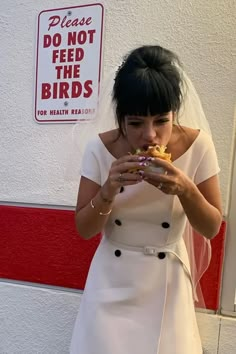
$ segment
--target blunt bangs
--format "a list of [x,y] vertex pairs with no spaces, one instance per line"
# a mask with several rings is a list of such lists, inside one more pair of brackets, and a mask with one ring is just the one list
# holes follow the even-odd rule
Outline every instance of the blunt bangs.
[[127,115],[147,116],[150,115],[154,116],[172,111],[176,111],[179,109],[180,101],[180,89],[177,81],[175,87],[173,87],[173,81],[171,84],[162,73],[158,73],[151,69],[141,69],[138,73],[129,75],[124,82],[121,81],[116,87],[116,95],[119,100],[114,99],[116,102],[116,114],[119,121]]

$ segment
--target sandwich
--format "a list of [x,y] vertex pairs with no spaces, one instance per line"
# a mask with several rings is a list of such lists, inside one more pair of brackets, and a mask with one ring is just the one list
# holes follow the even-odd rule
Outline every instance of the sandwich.
[[[139,155],[140,156],[158,158],[169,162],[169,163],[173,162],[171,160],[171,155],[172,154],[164,152],[166,151],[166,146],[162,145],[161,146],[157,145],[153,146],[148,146],[145,150],[139,149],[136,150],[135,155]],[[144,170],[152,172],[164,173],[165,172],[163,168],[157,166],[150,161],[147,166],[143,166],[142,168],[135,168],[128,171],[129,172],[134,173],[139,171],[140,170]]]
[[157,145],[153,146],[148,146],[146,150],[137,149],[135,153],[137,155],[141,156],[158,158],[171,162],[171,155],[172,154],[164,152],[166,151],[166,147],[164,145],[158,146],[160,145]]

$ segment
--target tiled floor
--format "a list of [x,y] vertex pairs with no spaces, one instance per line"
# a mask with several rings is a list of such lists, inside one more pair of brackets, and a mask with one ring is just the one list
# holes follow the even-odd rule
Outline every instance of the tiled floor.
[[197,313],[197,317],[204,350],[204,354],[236,354],[236,318],[221,317],[217,315],[206,314],[202,313]]

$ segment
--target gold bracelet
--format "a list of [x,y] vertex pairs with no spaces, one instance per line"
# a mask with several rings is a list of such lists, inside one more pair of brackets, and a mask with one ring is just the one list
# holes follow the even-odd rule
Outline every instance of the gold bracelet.
[[[109,211],[105,213],[99,212],[99,215],[105,216],[110,214],[112,210],[111,208]],[[91,199],[90,204],[93,209],[96,209],[93,202],[93,199]]]

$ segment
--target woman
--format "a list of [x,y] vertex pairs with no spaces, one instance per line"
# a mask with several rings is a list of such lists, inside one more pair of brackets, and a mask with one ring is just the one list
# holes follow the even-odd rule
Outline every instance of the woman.
[[[194,309],[194,283],[190,268],[190,263],[183,237],[187,223],[206,239],[210,239],[218,233],[222,218],[220,194],[217,174],[219,170],[214,147],[211,138],[203,130],[193,129],[178,124],[178,114],[183,101],[183,80],[179,61],[175,54],[159,46],[146,46],[135,49],[128,55],[116,74],[113,91],[113,98],[118,128],[100,134],[88,144],[83,160],[76,212],[76,224],[78,233],[87,240],[102,231],[103,237],[92,261],[77,321],[75,325],[71,346],[71,354],[201,354],[202,350]],[[135,155],[136,149],[146,150],[148,146],[165,145],[172,158],[172,162]],[[145,168],[151,164],[160,168],[155,171]]]

